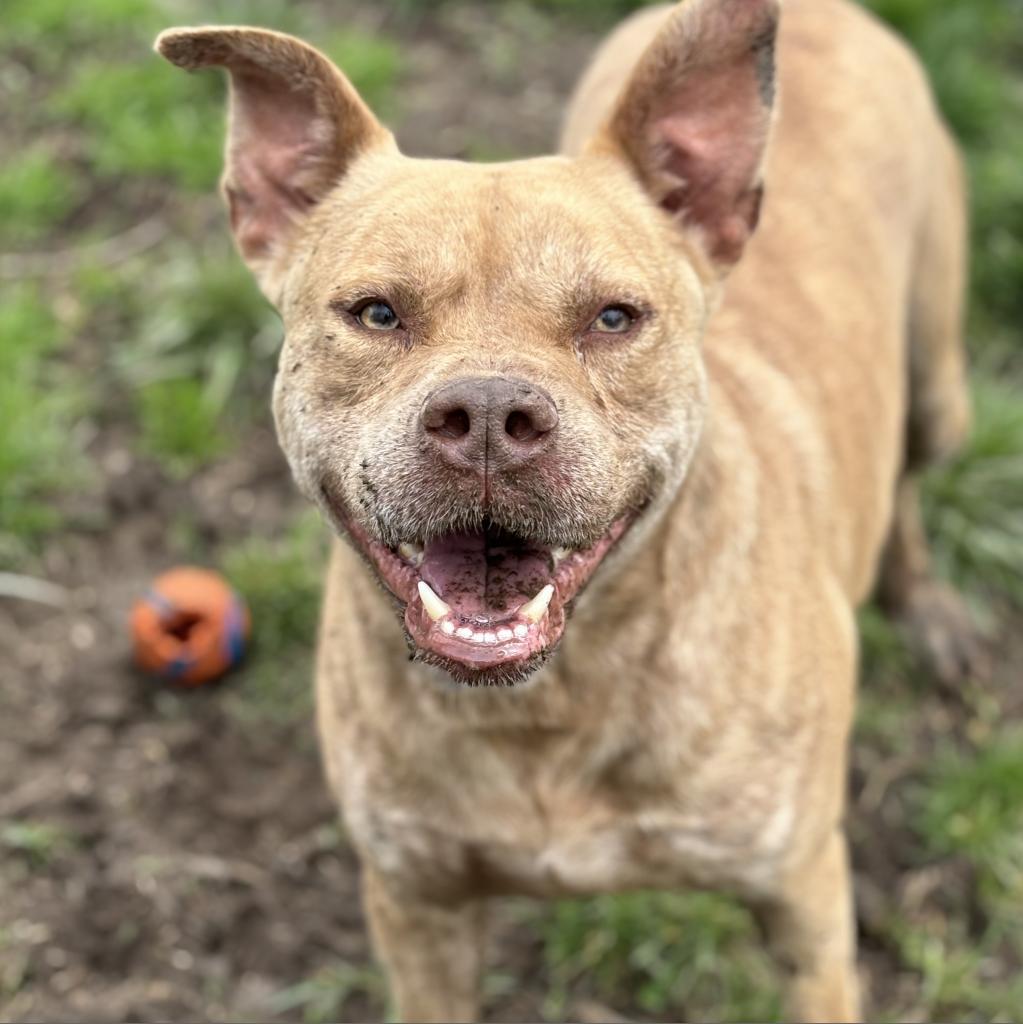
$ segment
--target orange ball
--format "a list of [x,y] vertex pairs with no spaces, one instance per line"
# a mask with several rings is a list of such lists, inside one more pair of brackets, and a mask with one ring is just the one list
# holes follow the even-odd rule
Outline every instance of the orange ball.
[[219,678],[242,660],[250,630],[250,616],[244,602],[222,577],[211,571],[190,567],[181,567],[166,572],[154,580],[148,592],[132,608],[130,622],[136,663],[148,672],[184,685],[195,686]]

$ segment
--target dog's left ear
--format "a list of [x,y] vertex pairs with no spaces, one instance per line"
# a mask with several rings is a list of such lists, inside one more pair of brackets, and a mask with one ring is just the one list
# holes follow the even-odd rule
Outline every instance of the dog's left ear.
[[710,258],[722,273],[738,261],[758,222],[763,191],[761,173],[771,125],[775,91],[774,51],[779,15],[779,0],[682,0],[636,66],[605,127],[590,144],[590,151],[614,151],[626,158],[647,190],[661,207],[697,231]]
[[217,26],[168,29],[156,39],[155,49],[170,62],[188,70],[221,66],[230,76],[229,122],[222,187],[230,209],[231,223],[239,249],[270,299],[275,301],[289,239],[305,217],[346,174],[356,159],[374,149],[395,148],[392,134],[379,123],[348,80],[326,56],[295,37],[259,28]]

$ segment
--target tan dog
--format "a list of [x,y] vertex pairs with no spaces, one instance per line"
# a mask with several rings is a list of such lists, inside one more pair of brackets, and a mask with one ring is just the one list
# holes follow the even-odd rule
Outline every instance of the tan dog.
[[160,53],[187,69],[219,64],[231,72],[231,116],[225,185],[238,244],[287,327],[274,401],[279,433],[299,483],[341,534],[329,572],[319,657],[319,724],[328,771],[364,866],[367,913],[404,1019],[467,1020],[476,1017],[484,897],[511,891],[553,897],[641,887],[718,886],[741,894],[761,913],[788,972],[791,1015],[816,1022],[858,1020],[852,904],[842,817],[857,658],[854,610],[872,591],[887,538],[881,589],[893,610],[930,629],[940,666],[954,675],[972,651],[955,599],[931,582],[909,469],[955,449],[968,427],[959,321],[964,269],[964,207],[958,162],[915,59],[868,16],[843,0],[789,0],[775,58],[778,0],[692,0],[639,13],[608,40],[572,102],[562,156],[489,166],[407,159],[326,57],[290,37],[249,28],[174,29],[159,38]]

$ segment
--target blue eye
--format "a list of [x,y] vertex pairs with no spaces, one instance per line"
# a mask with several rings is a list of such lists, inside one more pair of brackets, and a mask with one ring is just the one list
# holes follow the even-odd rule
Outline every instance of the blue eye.
[[635,313],[625,306],[615,305],[604,308],[591,326],[590,330],[602,333],[624,333],[630,329],[636,321],[637,317]]
[[373,330],[388,331],[397,329],[401,326],[400,319],[390,305],[380,300],[371,300],[353,312],[363,326]]

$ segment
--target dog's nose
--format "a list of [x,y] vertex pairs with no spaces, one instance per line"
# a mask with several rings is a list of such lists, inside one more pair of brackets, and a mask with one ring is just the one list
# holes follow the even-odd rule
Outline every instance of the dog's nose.
[[498,377],[461,378],[435,390],[426,401],[422,414],[423,432],[438,456],[455,466],[471,469],[481,474],[521,467],[547,450],[559,419],[553,400],[544,390],[523,380]]

